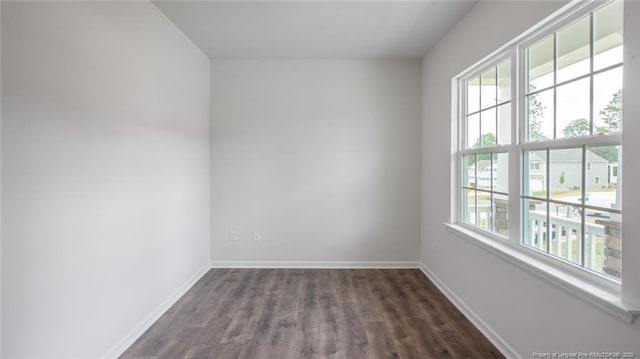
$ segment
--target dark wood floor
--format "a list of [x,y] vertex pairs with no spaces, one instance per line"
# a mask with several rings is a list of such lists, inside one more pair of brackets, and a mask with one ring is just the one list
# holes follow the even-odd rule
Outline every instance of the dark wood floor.
[[280,359],[297,358],[503,358],[501,354],[446,298],[420,271],[411,269],[401,270],[361,270],[357,269],[331,270],[296,269],[216,269],[210,271],[123,354],[121,358],[245,358],[249,359],[268,358]]

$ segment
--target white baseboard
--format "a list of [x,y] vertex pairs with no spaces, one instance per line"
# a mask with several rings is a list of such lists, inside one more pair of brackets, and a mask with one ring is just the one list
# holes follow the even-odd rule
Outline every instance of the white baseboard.
[[419,268],[421,262],[401,261],[358,261],[354,262],[330,261],[211,261],[211,268],[281,268],[330,269],[362,268],[363,269],[392,268],[398,269]]
[[176,302],[201,278],[207,273],[210,268],[210,265],[205,265],[200,269],[157,307],[130,332],[125,336],[101,357],[105,359],[118,358],[130,346]]
[[467,306],[465,302],[448,288],[424,263],[420,263],[419,267],[425,276],[435,284],[438,288],[472,323],[506,358],[516,358],[520,357],[516,351],[498,334],[472,310]]

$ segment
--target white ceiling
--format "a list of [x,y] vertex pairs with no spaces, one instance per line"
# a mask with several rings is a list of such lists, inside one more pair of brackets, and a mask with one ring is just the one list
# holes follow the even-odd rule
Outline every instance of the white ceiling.
[[154,0],[155,5],[165,14],[211,58],[367,58],[410,59],[421,58],[473,5],[474,1],[457,0],[425,1],[194,1],[186,0],[174,1]]

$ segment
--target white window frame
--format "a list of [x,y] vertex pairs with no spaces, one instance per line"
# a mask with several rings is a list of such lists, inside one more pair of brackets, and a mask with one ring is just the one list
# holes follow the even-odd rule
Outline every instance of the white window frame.
[[[523,186],[521,155],[525,149],[576,147],[593,145],[622,144],[622,134],[613,134],[574,138],[565,138],[534,142],[526,142],[524,91],[526,76],[524,52],[526,48],[541,39],[593,11],[611,2],[572,2],[544,21],[502,47],[491,55],[475,64],[452,80],[452,112],[454,135],[452,146],[454,154],[452,172],[452,201],[451,224],[447,226],[459,235],[470,240],[550,281],[575,293],[588,294],[589,300],[621,318],[631,322],[635,315],[640,315],[640,308],[631,307],[622,302],[622,283],[612,279],[531,249],[522,244],[522,225],[521,220],[523,212],[521,194]],[[466,171],[462,159],[465,153],[464,142],[466,138],[464,120],[466,116],[466,89],[464,83],[511,57],[511,106],[512,119],[511,126],[511,144],[480,149],[487,152],[508,152],[509,159],[509,235],[507,239],[496,234],[463,222],[462,193],[462,171]],[[621,191],[622,171],[619,171],[618,186]],[[583,171],[586,165],[586,159],[583,155]],[[593,76],[591,70],[587,76]],[[514,176],[514,169],[518,174]]]
[[[512,159],[514,155],[513,148],[516,141],[515,127],[513,121],[515,114],[516,93],[513,79],[514,71],[514,60],[513,51],[509,50],[500,53],[494,56],[489,60],[482,62],[482,66],[476,68],[472,71],[459,78],[459,84],[466,82],[479,75],[483,72],[497,66],[508,59],[511,59],[511,91],[509,103],[511,107],[511,125],[510,144],[506,145],[497,145],[488,147],[474,148],[465,148],[465,144],[467,137],[464,131],[466,126],[462,123],[467,115],[465,108],[467,101],[458,101],[458,110],[460,114],[459,126],[460,132],[457,150],[457,163],[456,167],[460,172],[456,175],[459,192],[462,188],[462,172],[467,170],[463,165],[463,156],[469,154],[507,153],[509,160],[509,168],[511,173]],[[463,214],[462,202],[456,204],[457,216],[460,220],[459,223],[491,235],[491,236],[505,240],[505,237],[462,222]],[[466,86],[457,86],[460,90],[457,96],[458,99],[467,99]],[[512,184],[510,178],[508,188],[508,197],[510,201],[515,188]],[[480,103],[478,113],[482,111]],[[511,238],[512,234],[510,230],[508,238]],[[476,166],[476,183],[478,170]],[[510,213],[509,223],[511,223],[511,210]],[[499,105],[494,107],[498,111]],[[490,189],[492,193],[496,191]]]

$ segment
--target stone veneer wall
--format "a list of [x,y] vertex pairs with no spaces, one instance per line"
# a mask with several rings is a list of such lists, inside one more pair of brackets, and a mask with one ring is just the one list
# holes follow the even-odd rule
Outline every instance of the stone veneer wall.
[[508,235],[508,201],[506,200],[494,198],[495,208],[495,225],[496,229],[499,234]]
[[605,273],[620,278],[621,272],[621,222],[610,220],[598,220],[595,222],[604,226],[604,242],[605,248],[604,252],[603,269]]

